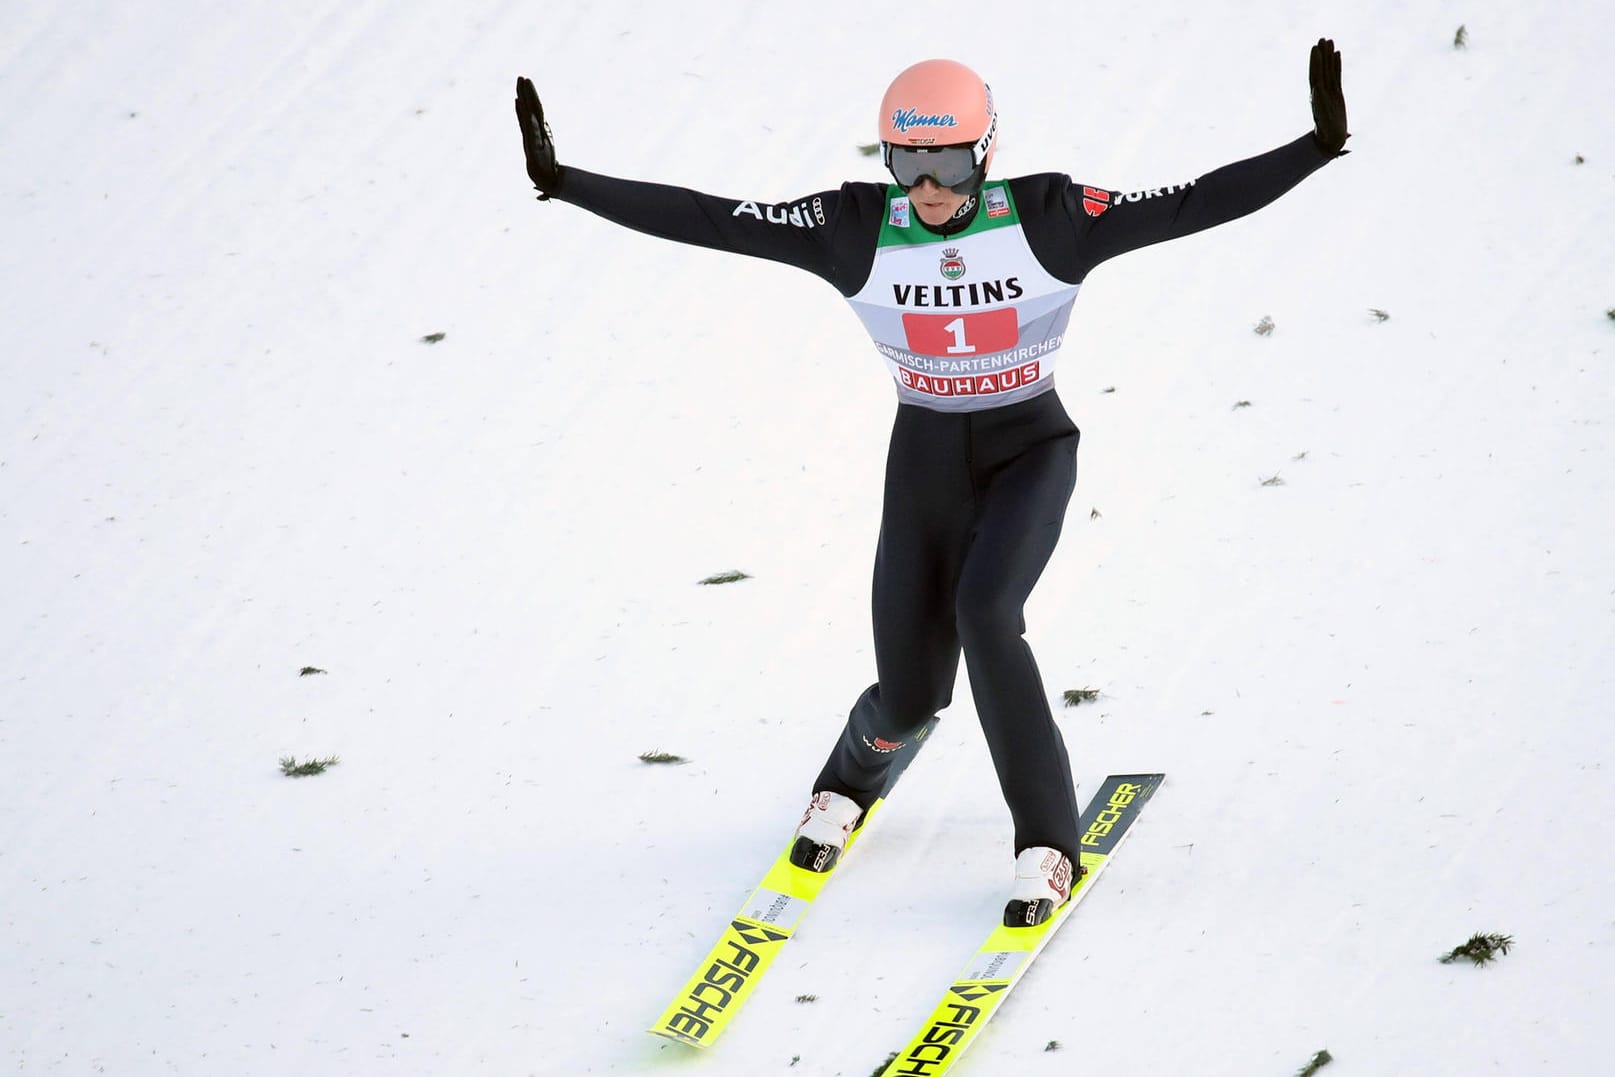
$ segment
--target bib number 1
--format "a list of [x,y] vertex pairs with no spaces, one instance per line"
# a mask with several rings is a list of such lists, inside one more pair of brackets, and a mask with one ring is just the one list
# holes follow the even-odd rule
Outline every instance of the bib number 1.
[[948,354],[971,354],[976,352],[976,346],[966,343],[965,320],[962,315],[945,324],[943,328],[954,335],[954,344],[950,345],[947,350]]
[[902,319],[909,348],[914,354],[941,357],[976,355],[989,355],[1013,349],[1019,341],[1019,325],[1016,310],[1011,307],[971,313],[947,315],[904,313]]

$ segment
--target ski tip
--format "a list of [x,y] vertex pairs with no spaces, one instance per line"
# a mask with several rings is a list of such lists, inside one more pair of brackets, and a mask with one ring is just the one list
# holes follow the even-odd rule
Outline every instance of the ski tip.
[[1128,787],[1137,790],[1140,799],[1148,799],[1164,781],[1166,776],[1163,771],[1153,773],[1113,774],[1106,777],[1101,785],[1101,791],[1114,789],[1118,787]]

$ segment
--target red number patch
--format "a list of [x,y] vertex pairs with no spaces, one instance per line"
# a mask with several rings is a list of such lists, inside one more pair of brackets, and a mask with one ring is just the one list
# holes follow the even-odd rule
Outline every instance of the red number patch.
[[1014,308],[1001,308],[982,312],[959,314],[928,314],[904,313],[902,318],[909,350],[919,355],[946,357],[989,355],[1013,349],[1019,341],[1018,317]]

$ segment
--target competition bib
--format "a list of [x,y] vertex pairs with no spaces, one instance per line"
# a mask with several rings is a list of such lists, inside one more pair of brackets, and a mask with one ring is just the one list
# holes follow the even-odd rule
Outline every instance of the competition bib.
[[978,196],[983,201],[969,227],[953,236],[938,237],[914,220],[909,201],[896,186],[891,187],[872,271],[863,288],[849,300],[893,376],[900,400],[940,411],[970,411],[1002,406],[1032,397],[1052,387],[1053,360],[1062,342],[1078,288],[1048,275],[1029,248],[1006,183],[988,183]]

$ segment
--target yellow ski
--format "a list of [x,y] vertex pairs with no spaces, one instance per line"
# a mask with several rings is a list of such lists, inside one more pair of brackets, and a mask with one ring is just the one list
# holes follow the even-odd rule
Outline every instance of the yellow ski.
[[1000,1006],[1040,952],[1096,882],[1139,811],[1164,778],[1162,774],[1108,776],[1081,819],[1083,833],[1080,860],[1083,871],[1074,882],[1069,900],[1047,921],[1033,928],[997,926],[988,936],[950,986],[919,1032],[882,1072],[881,1077],[938,1077],[949,1072]]
[[[822,889],[845,860],[845,853],[830,872],[814,873],[789,863],[789,842],[689,980],[648,1032],[699,1048],[709,1047],[721,1035],[795,930]],[[903,749],[890,768],[882,794],[848,838],[848,853],[876,814],[895,783],[937,721],[934,717]]]

